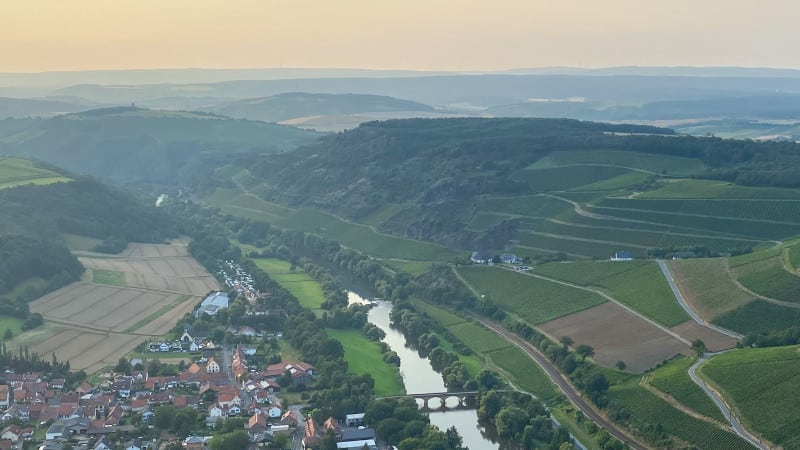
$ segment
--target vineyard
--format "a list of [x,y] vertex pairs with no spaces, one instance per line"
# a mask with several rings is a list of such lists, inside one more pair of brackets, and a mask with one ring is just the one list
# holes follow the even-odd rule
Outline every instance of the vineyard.
[[800,402],[800,391],[797,387],[800,380],[800,354],[797,346],[757,349],[741,349],[714,357],[701,367],[702,374],[708,378],[721,389],[726,398],[741,413],[748,425],[771,441],[788,448],[800,448],[800,440],[796,431],[800,426],[800,417],[797,413]]
[[651,153],[643,153],[602,149],[589,151],[585,150],[559,151],[553,152],[542,158],[528,168],[530,169],[554,167],[569,165],[589,165],[594,164],[611,165],[658,173],[664,172],[670,175],[689,175],[703,171],[705,168],[703,163],[697,159]]
[[696,259],[672,260],[667,262],[673,277],[684,297],[701,317],[708,321],[715,319],[722,314],[733,310],[753,300],[753,296],[738,287],[726,270],[724,260],[717,258],[712,259]]
[[720,315],[713,320],[714,324],[745,334],[750,333],[760,333],[772,330],[784,329],[798,325],[800,321],[800,309],[790,308],[778,305],[761,300],[757,300]]
[[600,287],[607,291],[611,296],[646,316],[667,326],[674,326],[690,319],[677,302],[666,280],[655,262],[648,261],[615,262],[607,261],[593,262],[554,263],[535,266],[533,270],[544,275],[582,285]]
[[506,270],[496,268],[474,267],[458,268],[459,273],[478,291],[487,295],[499,306],[521,317],[532,324],[537,324],[603,303],[604,299],[596,294]]
[[[623,406],[630,414],[631,425],[640,430],[648,427],[653,430],[652,424],[659,424],[659,429],[687,444],[704,450],[720,449],[718,450],[752,449],[751,445],[733,433],[726,431],[711,424],[689,416],[674,408],[665,401],[638,385],[638,380],[611,387],[609,394],[613,402]],[[667,442],[659,440],[657,447],[668,447],[681,448],[682,446],[675,441]]]
[[784,258],[782,252],[778,251],[774,256],[737,265],[733,269],[735,275],[740,283],[750,290],[765,297],[790,302],[800,302],[800,277],[795,273],[791,273],[784,268]]
[[648,377],[648,383],[659,390],[671,396],[681,403],[697,412],[722,423],[726,421],[720,410],[710,399],[700,387],[692,381],[688,375],[688,369],[695,360],[687,357],[679,357],[652,372]]

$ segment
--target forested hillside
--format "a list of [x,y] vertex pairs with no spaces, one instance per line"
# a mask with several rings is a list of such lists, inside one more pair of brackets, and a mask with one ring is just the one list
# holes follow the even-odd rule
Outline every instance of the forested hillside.
[[310,142],[318,137],[318,133],[256,121],[236,120],[210,114],[152,110],[133,107],[121,107],[95,110],[65,115],[47,119],[12,119],[0,120],[0,153],[40,159],[78,173],[124,182],[142,182],[173,184],[190,179],[199,173],[203,167],[221,163],[230,156],[239,153],[270,153],[286,151]]
[[101,242],[94,250],[108,252],[119,252],[130,242],[161,242],[178,234],[178,225],[165,211],[144,204],[133,195],[90,178],[75,177],[56,168],[51,168],[50,173],[63,175],[64,181],[45,184],[31,184],[0,189],[0,207],[4,213],[0,217],[0,314],[9,314],[25,319],[28,315],[27,302],[78,279],[84,269],[67,248],[64,235],[68,234],[97,239]]
[[[294,152],[264,157],[249,166],[251,175],[267,182],[257,190],[266,199],[290,205],[321,208],[355,220],[381,215],[380,229],[393,234],[422,239],[434,239],[452,246],[465,246],[476,236],[467,230],[481,207],[476,200],[493,196],[520,196],[564,190],[616,177],[625,178],[618,187],[639,186],[646,188],[648,176],[665,177],[691,175],[732,181],[743,184],[790,186],[800,185],[800,146],[789,143],[762,143],[674,135],[672,130],[645,126],[617,125],[556,119],[413,119],[367,123],[354,130],[325,137]],[[552,154],[580,155],[575,161],[567,157],[542,171],[525,170],[531,165]],[[495,229],[499,241],[508,240],[508,228]],[[643,158],[654,160],[638,167],[636,160]],[[500,220],[480,220],[484,223],[499,225]],[[402,205],[389,212],[390,205]]]

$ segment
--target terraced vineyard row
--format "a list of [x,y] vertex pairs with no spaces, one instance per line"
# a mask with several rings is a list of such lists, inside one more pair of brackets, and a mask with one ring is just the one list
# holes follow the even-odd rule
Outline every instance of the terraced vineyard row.
[[735,199],[726,200],[714,199],[632,199],[606,198],[597,205],[603,207],[624,208],[685,214],[693,214],[765,221],[776,221],[800,224],[800,200],[757,200]]

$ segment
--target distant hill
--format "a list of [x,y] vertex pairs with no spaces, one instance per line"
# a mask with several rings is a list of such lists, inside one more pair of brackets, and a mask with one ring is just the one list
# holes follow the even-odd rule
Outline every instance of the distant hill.
[[0,97],[0,119],[12,117],[18,118],[27,117],[48,117],[61,114],[80,111],[88,109],[87,103],[61,101],[59,100],[14,98]]
[[226,103],[207,108],[197,108],[202,110],[236,118],[242,118],[272,122],[276,122],[305,117],[365,113],[405,112],[411,111],[433,112],[434,108],[428,105],[412,101],[385,96],[357,94],[322,94],[296,92],[280,94],[268,97],[249,99]]
[[71,171],[124,182],[138,181],[167,184],[173,184],[198,175],[199,167],[220,162],[238,153],[272,153],[286,151],[315,140],[319,135],[313,132],[257,121],[237,120],[206,113],[153,110],[131,107],[121,107],[94,110],[64,115],[48,119],[0,120],[0,153],[35,158],[66,168]]
[[780,94],[755,95],[715,98],[657,101],[634,105],[626,104],[611,104],[607,102],[587,101],[573,98],[559,99],[534,99],[524,102],[489,108],[485,113],[492,116],[509,117],[562,117],[589,120],[664,120],[712,118],[719,119],[772,119],[785,120],[800,119],[800,95],[785,93]]

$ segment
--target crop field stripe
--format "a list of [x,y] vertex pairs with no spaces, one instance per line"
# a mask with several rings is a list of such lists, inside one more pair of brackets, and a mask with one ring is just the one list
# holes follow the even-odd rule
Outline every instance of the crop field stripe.
[[649,318],[616,299],[601,291],[566,282],[532,273],[526,273],[525,275],[556,283],[594,293],[601,296],[606,299],[615,303],[624,309],[657,327],[668,334],[682,342],[688,345],[691,345],[689,341],[680,336],[670,329]]

